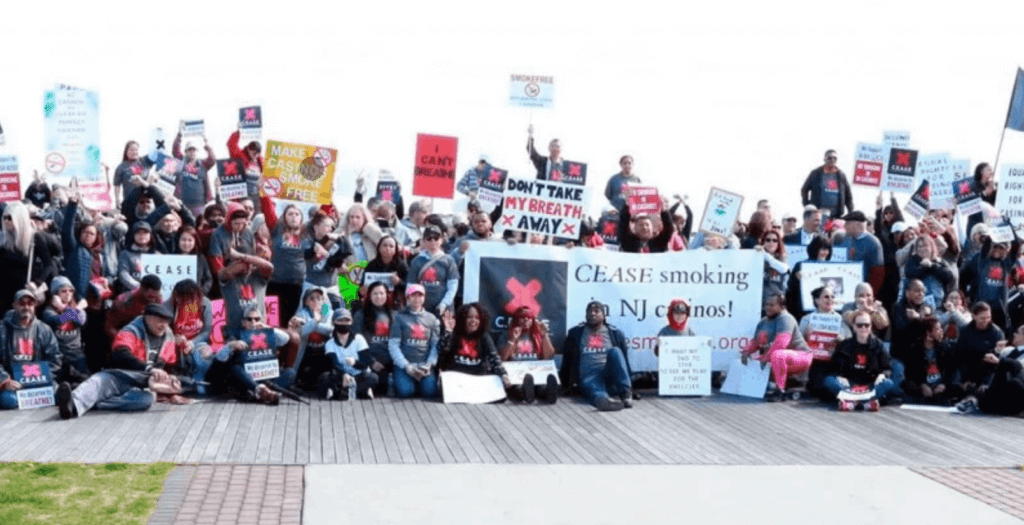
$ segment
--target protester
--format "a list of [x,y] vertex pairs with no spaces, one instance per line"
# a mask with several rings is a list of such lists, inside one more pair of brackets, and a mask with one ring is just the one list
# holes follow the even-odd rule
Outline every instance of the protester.
[[325,355],[333,366],[332,370],[322,373],[318,382],[318,391],[321,398],[328,399],[347,400],[351,397],[362,399],[374,399],[373,387],[378,384],[379,378],[372,368],[373,361],[368,351],[369,347],[362,335],[353,330],[353,316],[346,308],[339,308],[333,315],[333,332],[325,347]]
[[185,392],[179,378],[160,369],[144,371],[109,369],[94,374],[73,390],[69,383],[62,383],[58,386],[55,396],[60,417],[65,420],[83,416],[91,409],[127,412],[142,411],[149,409],[156,401],[158,395],[176,396]]
[[387,283],[387,302],[391,304],[397,304],[398,300],[404,295],[405,284],[409,270],[403,255],[398,248],[398,242],[393,236],[385,235],[377,242],[376,255],[367,265],[363,274],[363,291],[362,295],[365,299],[369,294],[369,287],[367,283],[367,276],[377,274],[391,274]]
[[311,246],[310,238],[305,228],[302,211],[295,204],[288,204],[283,211],[283,220],[279,220],[272,197],[265,196],[261,198],[261,206],[266,225],[270,233],[271,259],[274,269],[267,287],[267,293],[279,297],[280,313],[282,319],[290,319],[299,308],[299,301],[306,272],[305,253]]
[[[438,370],[456,372],[473,375],[497,375],[511,396],[512,384],[502,364],[502,360],[487,329],[490,323],[489,315],[479,303],[469,303],[461,306],[454,315],[449,311],[442,316],[442,326],[443,330],[438,343]],[[533,402],[533,388],[527,393],[525,384],[522,391],[524,402]]]
[[[116,297],[107,313],[104,325],[105,333],[109,341],[113,341],[118,332],[137,317],[143,314],[148,305],[162,302],[162,283],[159,277],[150,274],[145,276],[141,279],[139,288],[133,291],[124,293]],[[109,349],[109,345],[101,347],[104,351]],[[105,366],[106,361],[104,357],[101,366]]]
[[865,231],[866,218],[862,212],[854,211],[843,217],[846,235],[841,243],[835,245],[847,249],[847,261],[852,262],[862,262],[864,269],[864,273],[876,296],[883,285],[885,268],[881,244],[875,236]]
[[570,330],[565,340],[559,378],[564,387],[578,386],[582,394],[600,411],[616,411],[633,406],[633,394],[629,368],[625,357],[628,353],[625,334],[606,322],[605,305],[599,301],[591,301],[586,308],[585,321]]
[[[497,348],[503,361],[532,361],[552,359],[555,351],[545,324],[539,321],[529,307],[521,306],[514,311],[508,321],[507,328],[500,337]],[[544,380],[544,386],[538,384],[532,374],[526,374],[521,385],[512,386],[509,393],[510,397],[530,403],[536,398],[544,399],[551,404],[556,403],[558,394],[558,379],[550,373]]]
[[295,334],[299,340],[298,353],[289,367],[289,371],[294,377],[285,382],[289,385],[296,384],[301,390],[312,391],[317,390],[319,376],[330,369],[330,361],[325,354],[325,345],[331,336],[333,327],[332,323],[333,311],[331,304],[326,299],[322,289],[311,287],[306,290],[302,298],[302,305],[289,323],[289,331]]
[[60,373],[62,360],[58,341],[50,327],[36,318],[35,312],[38,302],[34,292],[24,288],[15,294],[13,299],[14,307],[6,313],[0,325],[0,410],[18,409],[17,391],[22,389],[22,385],[14,379],[14,366],[32,362],[45,362],[53,375]]
[[118,266],[118,277],[117,282],[119,291],[134,291],[139,287],[142,276],[143,268],[141,261],[142,254],[153,254],[153,238],[151,225],[145,221],[137,221],[133,227],[129,236],[130,244],[120,252]]
[[[213,328],[213,309],[210,301],[205,295],[197,282],[191,279],[185,279],[175,284],[170,297],[164,305],[173,315],[170,328],[174,335],[175,349],[178,355],[178,366],[175,372],[184,377],[190,377],[196,381],[203,381],[211,363],[213,353],[209,343]],[[201,384],[197,389],[199,393],[205,393],[205,389]]]
[[1006,328],[1007,316],[1005,308],[1005,299],[1011,288],[1024,289],[1024,268],[1018,260],[1019,242],[1010,243],[1004,242],[996,242],[986,239],[980,252],[964,262],[960,269],[960,287],[971,302],[983,301],[990,306],[994,323],[1001,329]]
[[526,148],[531,160],[537,171],[537,180],[548,180],[557,182],[561,182],[564,177],[564,160],[561,156],[561,145],[559,139],[555,138],[551,140],[548,146],[549,156],[546,157],[539,154],[534,147],[534,136],[533,138],[534,129],[532,123],[528,128],[528,140]]
[[990,355],[997,357],[996,350],[998,342],[1004,339],[1004,332],[994,324],[992,308],[986,302],[977,302],[971,308],[972,322],[961,329],[954,353],[954,362],[956,369],[952,386],[962,390],[964,395],[977,395],[979,386],[984,385],[988,370],[985,364],[985,356]]
[[431,398],[438,396],[438,384],[435,370],[438,358],[438,341],[441,333],[438,319],[424,308],[426,293],[423,286],[419,284],[409,284],[406,290],[408,306],[405,310],[395,313],[393,317],[388,345],[391,358],[394,364],[394,385],[396,396],[400,398],[411,397],[418,392],[422,397]]
[[654,222],[650,216],[643,215],[636,218],[631,217],[628,207],[624,207],[619,213],[618,236],[618,243],[622,252],[637,253],[660,253],[669,251],[669,245],[675,233],[671,216],[668,210],[664,209],[660,212],[661,229],[656,231]]
[[304,255],[306,265],[305,280],[303,284],[303,292],[312,287],[318,287],[326,293],[332,308],[340,308],[344,302],[338,288],[338,275],[345,261],[353,252],[342,234],[332,233],[336,224],[334,219],[322,211],[318,210],[314,214],[307,227],[311,242]]
[[835,150],[830,149],[826,151],[824,158],[825,164],[811,171],[800,190],[800,194],[803,205],[812,204],[819,209],[828,211],[833,219],[842,217],[846,211],[853,211],[853,202],[851,189],[845,174],[837,166],[838,157]]
[[197,155],[197,148],[192,142],[186,143],[183,156],[181,148],[182,135],[180,130],[175,138],[172,148],[172,156],[183,161],[175,174],[175,182],[176,194],[179,195],[185,208],[195,215],[199,215],[206,204],[213,200],[214,196],[209,182],[208,173],[216,164],[215,155],[207,140],[206,136],[202,135],[203,145],[207,157],[201,162]]
[[[872,334],[872,321],[870,315],[864,312],[859,312],[854,317],[854,336],[839,343],[832,357],[833,368],[836,374],[825,379],[824,385],[832,394],[838,396],[842,390],[852,390],[856,388],[873,389],[875,395],[866,404],[867,411],[878,411],[882,401],[887,401],[891,396],[895,402],[902,396],[902,392],[890,378],[891,372],[888,357],[879,339]],[[854,401],[839,399],[839,411],[850,411],[854,409]]]
[[787,282],[789,278],[789,265],[787,261],[787,252],[781,238],[781,234],[773,230],[769,230],[762,233],[755,248],[764,255],[764,266],[762,304],[772,295],[783,295],[787,289]]
[[259,186],[264,166],[264,161],[261,154],[262,148],[259,141],[254,140],[248,143],[243,150],[239,148],[240,131],[236,131],[229,136],[227,143],[228,150],[231,158],[242,160],[245,173],[245,179],[248,197],[253,201],[257,200],[260,196],[260,191]]
[[41,316],[41,320],[48,325],[56,337],[63,362],[63,369],[53,371],[56,377],[76,385],[90,376],[88,360],[83,348],[82,337],[82,329],[87,320],[85,300],[78,297],[75,289],[67,277],[59,276],[52,280],[49,287],[52,296]]
[[[666,315],[668,324],[660,329],[656,336],[659,338],[665,336],[671,337],[680,336],[695,336],[696,334],[688,324],[690,317],[690,304],[684,299],[679,298],[671,300]],[[656,343],[653,351],[656,357],[660,355],[658,343]]]
[[985,365],[992,368],[988,383],[981,388],[976,396],[969,397],[956,406],[961,413],[975,412],[979,410],[987,414],[997,415],[1020,416],[1024,411],[1024,364],[1021,359],[1024,354],[1024,324],[1015,330],[1012,341],[1002,348],[998,357],[993,354],[985,354],[984,359]]
[[[904,271],[905,279],[920,281],[925,288],[925,295],[922,301],[934,309],[940,304],[947,290],[955,288],[956,277],[954,272],[940,256],[935,240],[930,236],[922,236],[916,240],[915,252],[908,261]],[[904,290],[908,287],[903,285]]]
[[479,181],[484,178],[489,174],[491,167],[488,161],[487,155],[481,154],[476,165],[465,172],[456,185],[456,190],[472,199],[476,197],[479,190]]
[[429,211],[427,205],[422,201],[414,201],[409,207],[408,212],[408,216],[401,220],[395,230],[395,237],[404,247],[411,248],[417,245],[420,241]]
[[149,156],[139,156],[139,144],[135,141],[128,141],[125,146],[121,162],[114,171],[113,185],[115,202],[122,202],[122,197],[126,192],[125,188],[130,189],[137,187],[146,176],[150,168],[155,164],[155,160]]
[[637,185],[642,183],[641,179],[632,172],[634,160],[631,155],[623,155],[618,162],[622,170],[610,178],[605,188],[604,195],[615,209],[620,210],[627,206],[625,191],[629,184]]
[[240,326],[243,311],[252,306],[260,307],[261,315],[265,315],[265,294],[268,281],[273,271],[273,264],[266,258],[256,254],[255,238],[247,227],[249,222],[248,214],[244,208],[236,203],[231,203],[228,208],[227,221],[216,229],[211,237],[208,255],[211,270],[218,279],[225,306],[226,318],[225,326],[230,329],[236,329]]
[[27,207],[22,202],[9,202],[3,207],[2,218],[2,227],[3,237],[0,243],[0,262],[5,273],[4,279],[0,279],[0,312],[6,311],[12,307],[12,301],[16,292],[30,283],[37,290],[45,290],[46,283],[57,275],[52,274],[52,258],[49,250],[43,249],[47,241],[42,232],[39,232],[31,220]]
[[195,257],[196,262],[197,282],[201,290],[203,295],[209,297],[212,289],[214,280],[207,261],[206,257],[201,253],[199,245],[199,235],[195,228],[188,226],[183,226],[179,232],[178,241],[178,253],[181,255],[191,255]]
[[746,365],[750,356],[756,352],[760,355],[756,359],[763,363],[769,363],[772,367],[776,388],[772,395],[780,397],[786,394],[788,378],[806,374],[810,369],[813,357],[799,329],[796,319],[785,310],[785,299],[780,293],[769,297],[765,305],[766,315],[758,324],[748,346],[741,353],[742,363]]
[[374,396],[382,396],[387,393],[389,381],[393,368],[393,364],[388,347],[388,342],[393,315],[391,303],[388,298],[387,286],[380,282],[374,282],[367,287],[366,299],[361,310],[355,313],[353,321],[354,329],[358,331],[368,343],[370,368],[378,377],[379,381],[373,388]]
[[[275,405],[280,403],[280,393],[268,386],[267,381],[255,382],[245,368],[245,353],[252,351],[269,351],[274,358],[280,359],[279,351],[283,346],[297,343],[298,337],[278,328],[271,327],[266,324],[261,309],[254,305],[244,310],[241,325],[236,329],[226,329],[224,336],[225,344],[216,354],[210,365],[205,377],[209,384],[208,392],[212,394],[228,393],[243,401]],[[275,381],[278,385],[287,386],[294,382],[295,374],[283,371]],[[266,331],[269,336],[259,345],[266,348],[256,348],[256,331]]]
[[948,387],[955,371],[953,364],[953,350],[946,341],[942,326],[935,317],[928,317],[914,321],[911,327],[916,342],[902,354],[905,367],[905,378],[901,384],[901,388],[912,402],[943,405],[949,406],[957,400],[953,389]]
[[442,238],[442,231],[435,226],[431,225],[425,228],[423,235],[424,251],[420,252],[409,264],[408,284],[419,284],[425,289],[426,299],[424,307],[430,312],[440,313],[451,308],[459,285],[459,275],[458,268],[452,257],[446,254],[441,248]]
[[858,283],[854,289],[855,297],[854,303],[846,303],[840,312],[849,328],[853,329],[855,314],[866,313],[870,318],[872,325],[872,333],[882,340],[886,338],[890,323],[890,319],[883,304],[874,298],[872,286],[867,283]]

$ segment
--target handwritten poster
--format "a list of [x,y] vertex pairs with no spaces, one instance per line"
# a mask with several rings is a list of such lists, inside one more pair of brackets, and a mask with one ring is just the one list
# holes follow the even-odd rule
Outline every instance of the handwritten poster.
[[458,139],[454,137],[439,136],[426,134],[417,134],[416,156],[414,168],[413,191],[414,195],[427,197],[452,198],[455,190],[455,170],[457,155]]
[[659,365],[658,388],[659,396],[706,396],[711,394],[712,342],[710,337],[669,337],[661,336],[659,340]]

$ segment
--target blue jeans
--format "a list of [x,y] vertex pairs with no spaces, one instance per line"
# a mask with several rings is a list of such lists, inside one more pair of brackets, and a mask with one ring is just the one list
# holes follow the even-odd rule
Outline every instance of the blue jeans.
[[[204,359],[199,349],[208,345],[200,345],[200,348],[193,349],[191,356],[193,366],[191,368],[191,377],[198,382],[204,382],[207,373],[216,357],[216,354],[211,355],[209,359]],[[207,390],[206,385],[197,382],[196,389],[198,394],[203,395],[207,395]]]
[[4,390],[0,392],[0,410],[5,410],[18,409],[19,405],[18,404],[17,395],[16,391]]
[[584,370],[581,366],[579,378],[579,387],[584,396],[592,403],[610,396],[620,396],[627,390],[632,388],[625,357],[619,348],[613,348],[607,351],[605,364],[603,369]]
[[76,406],[79,417],[91,409],[122,411],[141,411],[146,410],[156,401],[156,396],[151,392],[142,390],[148,386],[148,380],[143,379],[147,375],[137,372],[129,372],[115,371],[101,371],[91,376],[72,392],[72,398]]
[[396,367],[393,374],[396,397],[401,398],[409,398],[416,394],[417,390],[422,397],[429,398],[434,398],[439,394],[437,374],[432,373],[418,381],[409,376],[404,369]]
[[[876,397],[881,400],[893,395],[901,395],[902,391],[891,379],[887,378],[881,382],[874,386]],[[844,388],[837,376],[828,376],[823,383],[825,388],[834,395],[838,395]]]

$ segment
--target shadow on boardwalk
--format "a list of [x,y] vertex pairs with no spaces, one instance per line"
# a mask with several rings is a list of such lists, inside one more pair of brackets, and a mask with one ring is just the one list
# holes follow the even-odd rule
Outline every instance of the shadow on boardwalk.
[[648,395],[631,410],[602,414],[577,399],[561,399],[557,405],[447,405],[429,401],[384,399],[345,402],[312,400],[309,406],[285,400],[278,408],[212,399],[184,407],[161,404],[144,413],[126,414],[95,411],[73,421],[60,421],[56,409],[0,412],[0,460],[104,462],[139,462],[295,464],[352,463],[434,464],[445,463],[610,464],[833,465],[966,466],[1007,466],[1024,462],[1020,436],[1024,433],[1024,420],[913,411],[888,406],[879,413],[838,413],[829,405],[806,402],[768,403],[720,395],[703,398],[659,398]]

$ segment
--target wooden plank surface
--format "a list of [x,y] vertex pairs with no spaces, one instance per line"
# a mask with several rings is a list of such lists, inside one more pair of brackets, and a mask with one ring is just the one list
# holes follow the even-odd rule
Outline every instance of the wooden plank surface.
[[390,399],[335,401],[311,400],[310,407],[286,400],[276,407],[214,399],[183,407],[159,404],[143,413],[90,412],[72,421],[61,421],[53,409],[0,412],[0,461],[158,461],[276,464],[302,463],[445,463],[814,465],[1005,466],[1024,463],[1024,450],[1020,445],[1024,419],[911,411],[888,406],[879,413],[838,413],[832,404],[805,402],[766,403],[727,396],[700,398],[659,398],[650,394],[628,411],[603,414],[579,399],[562,399],[554,406],[543,404],[444,405],[435,401]]

